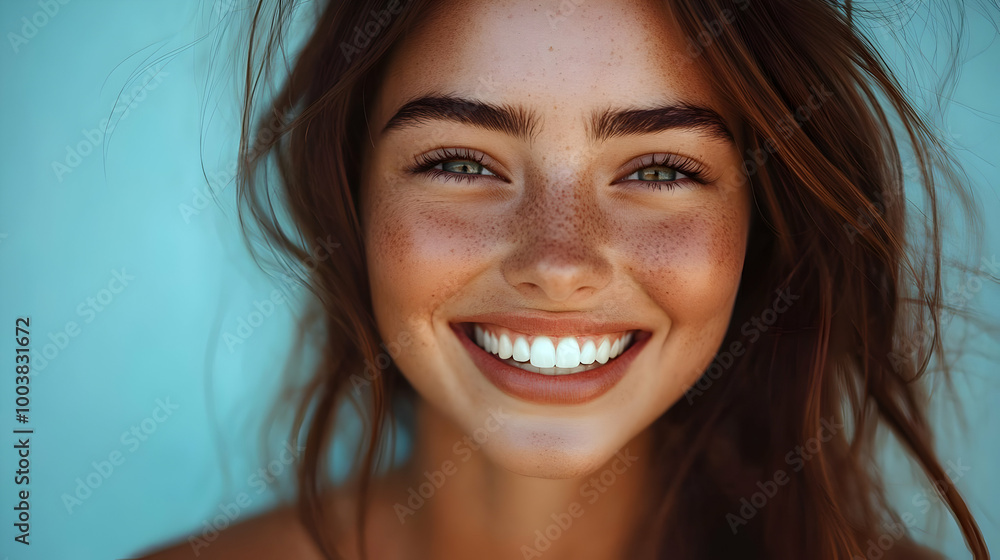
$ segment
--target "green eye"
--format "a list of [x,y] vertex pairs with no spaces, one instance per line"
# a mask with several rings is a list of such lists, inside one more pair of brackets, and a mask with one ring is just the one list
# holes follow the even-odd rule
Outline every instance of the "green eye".
[[484,175],[495,175],[490,172],[481,164],[477,162],[469,160],[453,160],[439,163],[441,170],[449,172],[461,174]]
[[639,170],[625,179],[644,181],[676,181],[679,174],[676,169],[660,166],[651,166]]

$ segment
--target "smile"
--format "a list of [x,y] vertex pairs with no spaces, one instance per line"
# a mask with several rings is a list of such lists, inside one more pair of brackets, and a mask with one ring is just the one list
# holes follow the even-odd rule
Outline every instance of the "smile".
[[512,366],[543,375],[567,375],[595,369],[616,358],[627,349],[634,337],[634,331],[596,336],[566,336],[558,337],[520,333],[496,325],[475,323],[473,327],[475,341],[477,345]]
[[582,404],[596,399],[610,390],[623,378],[630,365],[653,334],[629,324],[603,324],[580,319],[543,319],[512,314],[491,314],[486,316],[468,317],[449,325],[481,374],[498,389],[517,399],[542,404]]

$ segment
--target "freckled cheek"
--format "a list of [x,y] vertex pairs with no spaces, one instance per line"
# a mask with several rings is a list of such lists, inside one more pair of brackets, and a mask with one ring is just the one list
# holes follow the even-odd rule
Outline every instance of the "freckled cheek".
[[441,203],[422,204],[410,202],[387,203],[383,201],[374,206],[369,231],[369,265],[372,278],[373,300],[406,315],[408,320],[426,320],[434,310],[471,282],[474,275],[483,268],[496,242],[496,230],[490,220]]
[[673,323],[700,322],[718,318],[719,313],[728,312],[738,287],[745,251],[745,234],[738,216],[702,216],[672,216],[656,222],[635,223],[627,229],[629,236],[624,241],[621,254],[626,255],[625,262],[635,282],[669,314]]

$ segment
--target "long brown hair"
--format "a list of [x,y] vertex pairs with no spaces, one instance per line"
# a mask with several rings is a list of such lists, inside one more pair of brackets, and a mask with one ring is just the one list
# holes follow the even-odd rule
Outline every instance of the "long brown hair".
[[[886,425],[939,490],[976,558],[988,558],[987,546],[971,513],[936,455],[921,376],[926,371],[949,375],[939,324],[947,308],[942,292],[940,192],[949,187],[975,228],[977,216],[946,149],[908,99],[874,47],[852,22],[852,7],[829,0],[669,0],[668,8],[688,37],[689,49],[741,117],[744,131],[738,140],[755,203],[745,268],[729,331],[717,357],[698,383],[654,424],[661,476],[650,504],[648,539],[635,545],[636,554],[671,557],[824,558],[863,556],[890,525],[904,526],[883,492],[879,473],[873,467],[876,428]],[[322,361],[296,398],[292,437],[304,440],[305,450],[297,472],[297,503],[303,524],[324,552],[333,558],[323,497],[335,489],[325,473],[339,405],[352,400],[361,412],[365,438],[356,464],[358,537],[364,555],[363,535],[370,483],[383,462],[396,400],[417,397],[381,349],[372,311],[358,208],[362,147],[368,140],[366,108],[377,93],[384,64],[395,43],[433,6],[431,1],[332,0],[318,7],[315,22],[287,72],[278,56],[295,4],[280,2],[271,10],[260,0],[250,14],[238,187],[241,221],[248,236],[256,232],[315,295],[322,327]],[[925,200],[921,212],[906,211],[902,156],[911,153]],[[792,463],[788,453],[824,433],[822,445]],[[759,507],[746,499],[771,484],[783,486]],[[793,301],[783,313],[766,314],[777,296]],[[320,259],[314,249],[326,239],[340,244]],[[266,180],[270,169],[277,170],[273,189]],[[273,93],[263,86],[277,81],[281,86]]]

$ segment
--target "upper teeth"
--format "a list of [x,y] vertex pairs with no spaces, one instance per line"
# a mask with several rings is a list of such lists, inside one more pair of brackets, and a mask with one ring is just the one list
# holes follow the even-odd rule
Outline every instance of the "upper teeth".
[[[479,346],[516,366],[533,371],[552,374],[574,373],[592,368],[605,363],[621,354],[627,348],[633,337],[633,332],[605,335],[581,337],[568,336],[564,337],[535,336],[531,337],[494,326],[484,327],[478,324],[474,328],[476,342]],[[535,367],[528,367],[525,362]]]

